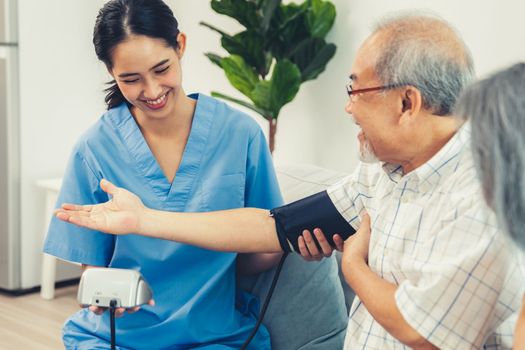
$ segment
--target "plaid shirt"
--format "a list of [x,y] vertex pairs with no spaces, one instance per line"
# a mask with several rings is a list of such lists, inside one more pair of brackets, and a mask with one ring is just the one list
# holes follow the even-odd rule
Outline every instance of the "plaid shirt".
[[[330,188],[328,192],[336,207],[355,228],[359,227],[359,213],[366,209],[373,223],[369,249],[369,267],[385,280],[398,286],[395,296],[397,307],[410,326],[440,349],[506,349],[511,347],[514,322],[513,315],[518,310],[524,290],[523,286],[524,276],[519,266],[517,254],[499,231],[493,214],[486,206],[482,196],[470,150],[470,129],[468,124],[461,128],[449,142],[425,164],[403,177],[402,168],[391,164],[361,164],[353,175]],[[370,314],[357,296],[351,308],[344,349],[409,349],[385,330]]]

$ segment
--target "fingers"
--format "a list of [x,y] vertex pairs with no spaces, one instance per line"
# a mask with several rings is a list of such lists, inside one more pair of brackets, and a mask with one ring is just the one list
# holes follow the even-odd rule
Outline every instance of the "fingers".
[[[132,314],[140,310],[140,306],[136,306],[136,307],[129,308],[127,309],[123,307],[116,308],[115,311],[115,317],[118,318],[122,317],[125,313]],[[97,315],[101,315],[109,309],[110,308],[104,307],[103,307],[93,306],[93,305],[88,307],[89,310]],[[154,300],[152,299],[147,303],[151,306],[154,306],[155,304]],[[80,307],[86,307],[84,306],[80,305],[82,306]]]
[[314,260],[307,248],[303,236],[299,236],[298,241],[298,245],[301,256],[307,261],[312,261]]
[[358,231],[370,233],[371,229],[371,220],[369,215],[365,212],[364,211],[361,215],[361,224]]
[[54,215],[59,219],[63,221],[69,221],[72,216],[83,216],[88,217],[93,207],[92,205],[78,205],[66,203],[61,205],[62,207],[54,211]]
[[88,309],[97,315],[102,315],[106,310],[106,308],[103,308],[95,306],[89,306],[89,308]]
[[69,222],[70,215],[66,212],[57,210],[56,212],[55,210],[55,216],[59,219],[63,221]]
[[91,218],[90,217],[78,216],[70,216],[68,220],[68,222],[69,222],[78,226],[79,226],[95,230],[98,230],[99,228],[98,224]]
[[100,186],[104,192],[105,192],[111,195],[114,195],[118,189],[119,188],[112,183],[105,179],[102,179],[100,182]]
[[138,311],[139,309],[140,311],[140,307],[138,306],[132,308],[126,309],[126,311],[128,314],[132,314]]
[[71,216],[83,216],[88,217],[91,215],[91,211],[73,210],[56,209],[54,213],[56,217],[57,216],[58,218],[58,214],[63,214]]
[[317,246],[312,238],[310,231],[304,229],[303,234],[304,242],[305,242],[307,250],[310,252],[312,259],[317,261],[321,260],[322,257]]
[[120,307],[115,309],[115,317],[118,318],[122,317],[123,315],[126,311],[126,309],[122,307]]
[[92,229],[97,229],[97,225],[94,220],[87,215],[83,213],[79,213],[75,212],[74,214],[64,211],[57,211],[55,214],[56,217],[61,220],[70,223],[80,226]]
[[[134,313],[140,310],[142,308],[139,306],[134,306],[136,307],[126,309],[126,312],[130,314]],[[153,306],[155,305],[155,301],[152,299],[150,299],[147,304],[151,306]]]
[[341,252],[343,251],[344,247],[344,241],[342,237],[338,234],[335,234],[333,237],[334,242],[337,250]]
[[63,210],[72,211],[86,212],[90,212],[92,210],[93,206],[94,205],[79,205],[68,203],[63,203],[61,207],[62,207]]
[[321,249],[324,257],[329,257],[332,255],[333,249],[330,245],[321,229],[317,228],[313,231]]
[[[316,228],[313,232],[314,232],[315,240],[309,230],[304,230],[302,234],[298,239],[298,244],[301,255],[305,260],[310,261],[316,260],[317,261],[321,260],[324,257],[330,257],[333,251],[333,249],[330,245],[323,233],[320,229]],[[316,239],[319,245],[319,247],[316,243]]]

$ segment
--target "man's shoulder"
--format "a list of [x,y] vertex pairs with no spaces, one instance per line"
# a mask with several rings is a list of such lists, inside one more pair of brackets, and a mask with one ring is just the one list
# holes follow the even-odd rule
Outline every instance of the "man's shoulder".
[[369,163],[359,162],[354,170],[348,175],[344,177],[337,182],[333,184],[328,188],[328,192],[330,193],[338,191],[347,191],[351,188],[359,192],[368,193],[371,197],[371,192],[375,187],[382,175],[385,175],[385,172],[382,168],[382,164],[378,162],[376,163]]
[[481,185],[473,159],[470,147],[465,147],[458,155],[458,161],[454,167],[440,182],[441,189],[449,193],[460,193],[466,195],[481,195]]

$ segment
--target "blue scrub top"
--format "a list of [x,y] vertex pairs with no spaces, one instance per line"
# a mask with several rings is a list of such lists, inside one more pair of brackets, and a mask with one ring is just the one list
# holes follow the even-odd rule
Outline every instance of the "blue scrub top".
[[[173,184],[168,182],[125,103],[106,112],[97,123],[83,135],[73,150],[63,181],[57,204],[68,202],[86,204],[106,202],[109,197],[99,188],[99,181],[104,178],[137,194],[147,206],[161,210],[184,212],[200,212],[245,207],[271,208],[281,205],[282,201],[266,140],[258,125],[248,116],[211,97],[200,94],[190,96],[198,100],[188,141]],[[116,321],[116,340],[121,349],[238,349],[255,325],[258,312],[258,301],[248,294],[236,289],[235,253],[217,252],[174,242],[135,235],[115,236],[74,226],[53,218],[44,245],[44,252],[66,260],[91,265],[133,269],[140,271],[153,289],[156,306],[144,306],[136,314],[127,314]],[[64,343],[68,349],[109,349],[109,315],[98,316],[86,310],[81,310],[72,316],[64,325]],[[249,349],[270,349],[269,333],[262,327]]]

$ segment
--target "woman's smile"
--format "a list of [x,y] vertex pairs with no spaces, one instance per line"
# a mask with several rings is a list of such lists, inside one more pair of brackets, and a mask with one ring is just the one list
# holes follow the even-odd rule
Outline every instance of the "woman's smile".
[[156,110],[162,109],[166,104],[168,100],[168,95],[171,90],[168,90],[168,91],[158,98],[153,100],[145,99],[141,99],[141,102],[145,102],[144,103],[149,109]]

